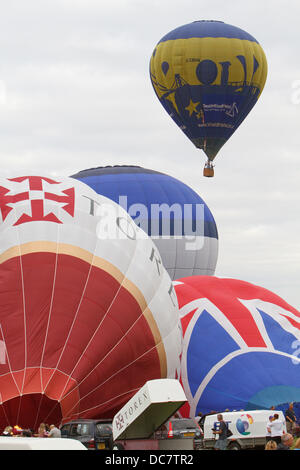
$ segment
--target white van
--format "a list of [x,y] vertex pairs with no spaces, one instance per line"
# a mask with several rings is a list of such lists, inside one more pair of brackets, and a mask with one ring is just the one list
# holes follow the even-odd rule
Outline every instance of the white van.
[[284,432],[286,432],[286,424],[284,415],[282,411],[274,410],[255,410],[251,411],[244,411],[224,412],[205,416],[203,429],[204,433],[203,443],[203,447],[207,449],[212,449],[214,446],[216,441],[212,430],[218,430],[219,423],[217,418],[218,414],[222,414],[223,418],[232,434],[228,439],[228,450],[237,450],[249,448],[260,448],[265,446],[266,442],[267,426],[270,416],[273,416],[276,412],[279,416],[279,418],[284,424]]

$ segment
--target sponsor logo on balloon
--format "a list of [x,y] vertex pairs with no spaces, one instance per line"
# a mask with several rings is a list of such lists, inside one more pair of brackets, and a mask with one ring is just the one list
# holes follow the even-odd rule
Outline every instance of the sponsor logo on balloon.
[[[45,221],[59,223],[63,222],[52,212],[47,212],[45,205],[46,200],[61,203],[60,207],[72,217],[74,217],[74,209],[75,199],[74,188],[65,189],[61,191],[55,192],[55,186],[61,183],[52,179],[38,176],[24,176],[22,177],[14,178],[7,180],[15,184],[8,188],[0,186],[0,209],[3,222],[7,217],[17,206],[19,202],[28,201],[28,213],[24,212],[20,215],[16,216],[17,220],[13,225],[16,226],[28,222]],[[18,190],[18,185],[20,185],[20,193]],[[51,186],[51,192],[49,189]]]
[[253,424],[253,419],[251,415],[247,414],[242,414],[240,418],[238,419],[236,423],[236,427],[239,433],[245,436],[250,434],[251,432],[249,429],[251,424]]

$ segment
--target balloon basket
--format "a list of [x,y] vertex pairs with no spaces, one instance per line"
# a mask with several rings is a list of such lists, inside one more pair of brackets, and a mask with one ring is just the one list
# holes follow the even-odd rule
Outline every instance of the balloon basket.
[[203,176],[208,177],[214,177],[214,171],[213,167],[204,167],[203,172]]

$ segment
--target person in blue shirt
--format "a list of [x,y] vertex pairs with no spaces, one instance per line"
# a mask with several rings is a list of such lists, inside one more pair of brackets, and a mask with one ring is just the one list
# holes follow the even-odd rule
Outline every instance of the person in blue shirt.
[[217,450],[226,450],[228,442],[227,437],[227,426],[223,418],[222,414],[218,414],[217,417],[219,423],[218,430],[214,429],[213,432],[214,436],[218,435],[218,439],[215,444],[214,449]]

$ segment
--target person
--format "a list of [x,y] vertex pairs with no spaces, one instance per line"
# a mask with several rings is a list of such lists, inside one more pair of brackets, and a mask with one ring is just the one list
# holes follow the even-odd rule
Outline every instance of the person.
[[214,429],[213,428],[213,433],[215,436],[218,435],[218,439],[215,444],[214,449],[217,450],[226,450],[228,442],[227,437],[227,426],[224,420],[223,419],[223,415],[218,413],[217,417],[219,424],[218,430]]
[[45,423],[41,423],[38,429],[38,433],[34,435],[36,436],[34,437],[47,437],[48,435],[46,428],[46,427]]
[[293,434],[293,429],[295,428],[297,419],[293,408],[293,403],[290,403],[288,408],[285,413],[286,422],[287,432]]
[[293,450],[300,450],[300,438],[298,438],[295,443],[294,448],[293,446]]
[[199,423],[200,420],[203,415],[200,411],[197,416],[194,418],[197,423]]
[[7,426],[6,428],[5,426],[4,432],[3,430],[2,436],[11,436],[13,435],[13,431],[12,433],[13,429],[12,426]]
[[53,438],[59,438],[61,437],[61,433],[60,429],[59,429],[53,424],[50,425],[50,430],[48,434],[48,437]]
[[270,440],[266,443],[265,450],[277,450],[277,444],[274,440]]
[[291,434],[287,433],[285,434],[283,434],[281,438],[281,442],[277,445],[277,450],[290,450],[290,448],[293,444],[293,437]]
[[269,422],[267,429],[271,434],[271,438],[278,444],[282,443],[281,442],[281,436],[283,435],[284,423],[279,419],[279,415],[275,412],[272,422]]
[[270,424],[273,420],[273,415],[270,415],[269,418],[269,420],[267,424],[266,431],[266,442],[271,441],[272,439],[271,433],[271,429],[269,427]]

